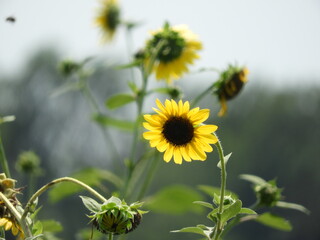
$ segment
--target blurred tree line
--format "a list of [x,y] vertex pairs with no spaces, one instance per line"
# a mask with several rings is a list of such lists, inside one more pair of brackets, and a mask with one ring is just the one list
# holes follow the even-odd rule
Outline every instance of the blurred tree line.
[[[244,207],[254,203],[254,196],[249,183],[239,179],[239,174],[245,173],[258,175],[267,180],[277,178],[278,186],[284,187],[283,194],[287,201],[302,204],[310,210],[312,215],[308,216],[293,210],[278,210],[292,222],[293,228],[292,232],[283,232],[267,228],[256,223],[244,223],[228,235],[226,239],[260,239],[283,239],[298,240],[303,239],[316,240],[320,238],[320,231],[318,224],[320,209],[317,205],[320,201],[319,189],[320,189],[319,161],[320,111],[320,88],[311,86],[276,89],[260,83],[268,79],[253,79],[249,77],[248,85],[236,100],[232,101],[229,105],[228,115],[222,119],[216,116],[219,107],[214,97],[204,99],[200,104],[202,108],[207,107],[212,109],[210,122],[219,125],[218,134],[223,143],[226,153],[233,152],[228,168],[228,189],[237,193],[244,202]],[[65,81],[57,70],[58,62],[63,59],[53,50],[42,50],[30,59],[24,71],[11,77],[0,76],[0,116],[15,115],[16,121],[1,126],[1,134],[12,171],[19,153],[26,150],[33,150],[39,155],[44,172],[37,183],[36,189],[55,178],[69,175],[84,167],[100,167],[118,172],[122,165],[114,166],[108,162],[108,154],[102,134],[96,124],[92,121],[90,107],[78,91],[72,91],[55,97],[51,96]],[[220,177],[216,166],[218,158],[214,151],[205,162],[194,162],[180,166],[161,162],[160,167],[149,193],[153,193],[162,187],[174,184],[182,184],[195,187],[201,185],[219,185]],[[145,215],[142,223],[137,230],[130,234],[130,239],[177,240],[197,239],[197,235],[168,232],[187,226],[191,226],[200,222],[204,224],[208,223],[204,209],[202,216],[196,212],[173,216],[156,212],[151,212]],[[56,219],[64,225],[64,231],[58,236],[62,239],[78,239],[75,233],[88,226],[89,219],[83,214],[84,210],[78,194],[57,203],[49,203],[44,196],[39,202],[43,207],[39,217]],[[128,70],[119,71],[102,63],[98,63],[89,83],[102,107],[107,96],[122,91],[130,77]],[[125,156],[127,149],[126,142],[130,141],[128,133],[112,130],[111,135],[115,140],[119,154]],[[185,96],[192,100],[192,89],[199,87],[189,79],[184,79]],[[112,111],[112,115],[130,117],[133,105],[120,110]],[[25,177],[13,170],[13,177],[18,180],[18,186],[28,188]]]

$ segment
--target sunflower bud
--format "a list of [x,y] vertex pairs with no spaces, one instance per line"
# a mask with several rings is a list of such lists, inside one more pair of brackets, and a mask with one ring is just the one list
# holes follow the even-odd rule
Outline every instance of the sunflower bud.
[[259,205],[261,206],[272,207],[276,205],[276,203],[282,199],[282,197],[281,193],[282,189],[279,189],[276,185],[276,181],[274,180],[270,180],[272,181],[269,181],[264,184],[260,185],[256,185],[254,188],[258,202]]
[[219,79],[214,85],[214,93],[218,98],[221,105],[221,109],[218,114],[218,116],[224,116],[227,110],[227,108],[226,101],[230,100],[237,96],[247,81],[247,76],[249,72],[247,68],[245,67],[240,67],[229,65],[227,69],[220,74],[220,78]]
[[16,168],[19,172],[27,174],[38,174],[42,172],[42,170],[40,167],[40,158],[32,151],[23,151],[18,157],[17,163],[16,164]]
[[81,65],[71,60],[64,60],[59,63],[58,69],[61,74],[66,77],[70,77],[70,76],[78,71],[81,67]]
[[97,203],[96,201],[90,198],[86,197],[82,197],[83,203],[93,214],[88,217],[92,218],[92,222],[95,227],[101,232],[105,234],[111,233],[115,235],[125,234],[134,230],[140,223],[141,217],[144,212],[138,209],[143,204],[138,202],[128,205],[123,201],[116,197],[112,197],[102,204]]

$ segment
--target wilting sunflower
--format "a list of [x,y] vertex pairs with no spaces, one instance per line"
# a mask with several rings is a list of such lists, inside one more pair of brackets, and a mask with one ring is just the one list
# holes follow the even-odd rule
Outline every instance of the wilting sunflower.
[[102,5],[99,11],[98,15],[95,20],[95,23],[99,26],[102,31],[103,35],[103,41],[113,40],[112,39],[120,22],[120,9],[118,4],[118,0],[103,0],[101,1]]
[[245,67],[240,67],[229,65],[228,69],[222,72],[220,76],[220,78],[215,85],[216,89],[214,92],[218,97],[219,101],[221,105],[221,108],[218,114],[220,117],[225,115],[227,110],[227,106],[226,102],[232,99],[237,96],[243,87],[246,82],[248,81],[247,76],[249,72],[249,70]]
[[204,161],[207,157],[206,152],[210,152],[214,151],[210,144],[214,144],[219,140],[212,133],[216,131],[218,127],[215,125],[202,125],[203,122],[209,118],[209,109],[203,109],[201,110],[197,107],[190,110],[190,105],[188,101],[183,103],[181,99],[177,104],[174,100],[166,100],[164,106],[157,98],[156,103],[159,109],[153,109],[158,114],[150,115],[144,115],[144,118],[147,122],[142,123],[144,127],[150,131],[143,133],[144,138],[150,141],[150,147],[156,147],[159,152],[164,152],[164,161],[169,162],[173,157],[175,164],[181,164],[183,159],[188,162],[195,160],[200,160]]
[[184,73],[188,72],[188,65],[193,64],[194,60],[200,58],[196,51],[202,49],[202,43],[198,39],[196,35],[190,31],[186,25],[169,26],[167,22],[162,29],[152,32],[152,38],[147,41],[146,50],[146,55],[147,57],[146,62],[148,65],[151,58],[155,51],[157,52],[155,59],[153,70],[158,80],[164,80],[170,83],[175,80],[181,77]]
[[16,239],[24,239],[24,235],[22,230],[19,224],[13,219],[4,217],[0,219],[0,227],[3,227],[5,231],[7,231],[11,230],[11,231],[13,235],[19,237]]

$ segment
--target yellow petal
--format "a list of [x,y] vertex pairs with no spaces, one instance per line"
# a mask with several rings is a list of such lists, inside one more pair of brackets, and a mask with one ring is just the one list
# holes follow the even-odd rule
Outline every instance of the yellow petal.
[[9,220],[5,218],[1,218],[0,221],[0,225],[1,227],[5,225],[8,221]]
[[168,148],[169,144],[166,140],[163,139],[156,147],[159,152],[163,152]]
[[209,144],[213,144],[217,143],[218,140],[216,136],[211,134],[200,134],[202,135],[198,135],[197,137]]
[[196,113],[191,116],[190,117],[190,121],[195,125],[197,125],[203,122],[208,119],[210,111],[209,109],[204,109],[200,110]]
[[188,162],[191,162],[192,161],[187,152],[185,147],[182,147],[181,146],[180,151],[184,160]]
[[169,144],[167,149],[164,154],[164,160],[165,162],[169,162],[171,159],[173,155],[174,146],[173,148],[173,146]]
[[11,221],[7,221],[7,222],[4,227],[5,231],[6,231],[10,230],[12,226],[12,222]]
[[177,164],[182,164],[182,156],[180,150],[180,148],[179,147],[175,147],[174,150],[174,162]]
[[148,131],[150,132],[145,132],[143,133],[143,137],[147,140],[157,139],[161,133],[160,131]]
[[196,133],[205,134],[209,134],[214,132],[219,128],[215,125],[203,125],[201,126],[200,126],[196,128],[195,127],[195,131]]

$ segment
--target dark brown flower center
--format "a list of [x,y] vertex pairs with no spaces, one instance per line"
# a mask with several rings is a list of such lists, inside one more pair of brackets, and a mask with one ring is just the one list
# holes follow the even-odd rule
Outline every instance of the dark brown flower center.
[[166,121],[163,127],[163,129],[162,133],[167,140],[174,145],[180,146],[189,143],[192,139],[194,135],[194,130],[193,126],[188,119],[181,117],[172,117]]

